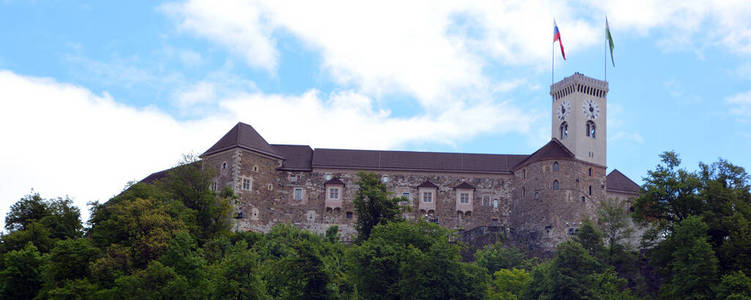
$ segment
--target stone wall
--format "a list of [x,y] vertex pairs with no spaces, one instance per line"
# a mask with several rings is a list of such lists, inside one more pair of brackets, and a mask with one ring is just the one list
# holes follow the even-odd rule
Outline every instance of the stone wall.
[[[532,250],[539,248],[544,249],[550,249],[576,232],[577,228],[586,217],[594,221],[596,214],[596,210],[601,200],[605,198],[605,172],[604,168],[574,160],[547,160],[529,164],[515,173],[516,183],[514,193],[514,201],[511,208],[513,213],[510,228],[512,237]],[[554,171],[554,165],[557,161],[559,171]],[[588,194],[590,185],[592,189],[592,195]],[[591,167],[593,176],[588,175]],[[555,190],[555,181],[559,186]]]

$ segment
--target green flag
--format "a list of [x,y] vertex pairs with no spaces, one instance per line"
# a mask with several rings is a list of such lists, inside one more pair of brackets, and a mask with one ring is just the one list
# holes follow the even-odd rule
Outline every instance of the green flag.
[[613,67],[615,66],[614,62],[613,51],[614,47],[614,43],[610,32],[608,22],[606,16],[606,37],[608,41],[609,45],[610,52],[611,56],[611,60]]

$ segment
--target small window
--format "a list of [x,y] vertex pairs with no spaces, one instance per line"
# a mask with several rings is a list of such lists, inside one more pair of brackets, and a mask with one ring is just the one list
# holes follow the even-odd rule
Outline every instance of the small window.
[[222,170],[225,170],[227,168],[227,164],[228,163],[224,162],[222,164]]
[[585,202],[585,196],[581,196],[581,201],[584,202]]
[[215,192],[218,192],[218,182],[215,180],[211,185],[211,190]]
[[558,162],[554,162],[553,166],[553,170],[554,172],[558,172],[559,170],[559,166]]
[[289,181],[295,183],[293,182],[297,182],[297,178],[298,179],[296,175],[295,174],[291,174],[289,177]]
[[257,165],[254,165],[252,168],[253,172],[258,172],[259,169]]
[[588,171],[588,175],[591,176],[592,176],[592,168],[589,168]]
[[497,210],[498,206],[498,200],[496,199],[494,200],[493,201],[493,208],[496,208]]
[[540,196],[539,197],[539,192],[535,192],[535,200],[539,200]]
[[337,188],[330,188],[329,191],[329,199],[339,199],[339,189]]
[[353,215],[353,212],[349,211],[347,211],[346,214],[346,218],[348,219],[352,219]]
[[568,127],[567,122],[563,122],[560,126],[560,139],[562,140],[567,138],[568,136]]
[[553,185],[553,190],[558,190],[559,188],[559,182],[556,180],[554,180]]
[[382,178],[382,182],[385,183],[389,182],[389,177],[387,176],[383,176]]
[[594,138],[596,137],[596,128],[595,124],[592,120],[588,120],[586,123],[586,136]]
[[409,200],[410,198],[410,193],[408,192],[403,192],[402,194],[402,198],[403,197]]
[[589,188],[589,192],[588,190],[589,195],[592,195],[592,187],[590,184]]
[[496,218],[492,218],[491,221],[491,226],[498,226],[498,219]]
[[303,196],[303,189],[301,188],[294,188],[293,195],[293,199],[296,200],[302,200]]
[[465,204],[468,203],[469,203],[469,193],[461,193],[460,196],[460,202]]
[[252,185],[252,181],[248,178],[243,178],[242,181],[242,190],[247,191],[251,190]]
[[525,197],[526,195],[526,188],[524,187],[522,187],[522,197]]
[[526,169],[523,169],[522,173],[523,175],[523,179],[526,179],[527,178],[526,173]]
[[424,192],[423,195],[423,202],[432,202],[432,192]]
[[482,198],[482,205],[485,206],[489,206],[491,205],[490,200],[490,195],[483,195]]

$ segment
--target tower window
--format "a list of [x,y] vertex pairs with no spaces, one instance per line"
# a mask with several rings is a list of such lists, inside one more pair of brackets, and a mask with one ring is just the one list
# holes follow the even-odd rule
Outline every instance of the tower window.
[[553,170],[554,172],[558,172],[559,170],[559,164],[558,162],[554,162],[553,166]]
[[559,188],[559,182],[556,180],[554,180],[553,185],[553,190],[558,190]]
[[588,192],[591,197],[592,193],[592,187],[590,184],[589,189],[589,191]]
[[567,138],[568,136],[568,126],[567,122],[563,122],[560,126],[560,139],[562,140]]
[[589,176],[592,176],[592,168],[589,168],[588,171]]
[[590,120],[588,120],[586,124],[586,136],[594,138],[596,137],[596,127],[594,122]]

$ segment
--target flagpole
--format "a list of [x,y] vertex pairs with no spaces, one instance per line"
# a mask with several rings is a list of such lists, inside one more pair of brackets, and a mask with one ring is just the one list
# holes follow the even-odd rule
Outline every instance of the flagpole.
[[[554,61],[555,43],[555,39],[553,39],[553,41],[551,45],[551,87],[554,83]],[[554,21],[554,27],[555,25],[555,19]]]
[[[604,58],[603,63],[604,61],[604,80],[607,81],[607,62],[606,64],[607,59],[608,41],[607,34],[607,30],[605,32],[605,41]],[[607,23],[607,16],[606,18],[606,23]],[[606,24],[606,28],[607,28],[607,24]]]

